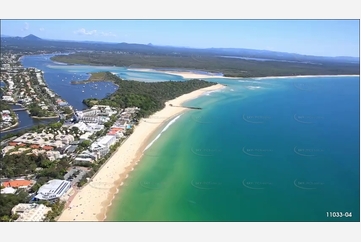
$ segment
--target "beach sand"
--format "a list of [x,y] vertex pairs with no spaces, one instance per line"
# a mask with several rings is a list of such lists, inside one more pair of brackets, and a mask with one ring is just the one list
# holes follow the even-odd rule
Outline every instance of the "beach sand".
[[[142,119],[136,127],[133,133],[118,149],[113,155],[102,167],[89,183],[82,188],[74,197],[67,208],[63,212],[57,221],[105,221],[107,210],[115,196],[121,186],[127,177],[129,172],[136,166],[142,155],[145,148],[149,144],[149,139],[152,135],[162,125],[188,109],[180,107],[173,107],[180,105],[184,102],[198,97],[207,92],[225,88],[220,84],[197,90],[166,102],[166,107],[152,115],[149,119]],[[156,122],[152,122],[152,119],[156,119]]]
[[200,74],[195,72],[189,71],[164,71],[152,69],[136,68],[138,69],[129,69],[127,70],[132,70],[144,72],[155,72],[173,75],[177,75],[180,76],[185,79],[198,79],[211,78],[215,78],[236,79],[252,79],[257,80],[276,79],[280,79],[299,78],[322,77],[359,77],[359,75],[306,75],[284,76],[277,76],[255,77],[226,77],[222,75],[213,73],[204,74]]
[[202,74],[190,71],[163,71],[151,69],[136,68],[138,69],[129,69],[127,70],[132,70],[144,72],[155,72],[173,75],[177,75],[182,77],[185,79],[194,79],[211,78],[226,78],[222,75],[209,73],[207,74]]

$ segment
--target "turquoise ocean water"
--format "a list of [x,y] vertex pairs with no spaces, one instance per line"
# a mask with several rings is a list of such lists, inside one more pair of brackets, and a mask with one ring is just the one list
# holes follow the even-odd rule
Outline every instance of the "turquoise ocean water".
[[[359,77],[325,77],[321,78],[295,78],[252,80],[234,80],[216,79],[221,83],[227,84],[227,88],[217,92],[210,93],[187,103],[204,108],[200,110],[192,110],[182,115],[162,133],[160,137],[144,153],[142,160],[126,181],[113,202],[108,214],[107,221],[359,221],[360,196],[359,177],[359,133]],[[336,218],[327,217],[327,212],[347,212],[348,217]]]
[[[172,122],[163,126],[161,135],[144,153],[143,157],[117,194],[109,210],[107,221],[359,221],[360,205],[360,136],[359,77],[314,77],[310,78],[249,79],[209,79],[228,85],[225,89],[207,94],[197,99],[190,101],[186,104],[202,107],[202,110],[192,110],[185,113]],[[25,56],[21,62],[27,67],[32,66],[43,70],[46,81],[51,89],[58,93],[73,106],[79,109],[85,108],[81,102],[83,98],[95,97],[102,98],[117,88],[108,83],[99,83],[97,90],[89,83],[85,87],[70,85],[71,80],[87,79],[89,72],[106,70],[115,73],[123,78],[141,81],[163,81],[167,80],[182,81],[183,77],[152,72],[140,72],[117,67],[68,66],[50,61],[50,55]],[[336,218],[327,217],[327,212],[347,212],[348,217]]]

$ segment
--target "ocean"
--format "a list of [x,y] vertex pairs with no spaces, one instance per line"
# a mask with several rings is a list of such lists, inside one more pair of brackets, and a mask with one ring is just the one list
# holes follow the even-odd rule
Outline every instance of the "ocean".
[[[325,77],[319,78],[275,79],[253,80],[234,80],[216,79],[221,83],[227,84],[227,88],[218,92],[214,92],[195,100],[189,101],[189,105],[203,107],[201,111],[190,111],[180,116],[145,152],[141,161],[121,188],[109,211],[107,221],[241,221],[246,222],[259,221],[359,221],[360,196],[359,191],[359,132],[359,77]],[[342,212],[349,217],[336,218],[327,217],[327,212]]]
[[[228,85],[225,89],[209,93],[186,103],[203,109],[191,110],[179,116],[164,128],[160,135],[155,134],[156,141],[147,147],[141,160],[119,190],[108,212],[106,221],[241,221],[245,222],[292,221],[359,221],[360,205],[360,136],[359,77],[311,77],[307,78],[245,79],[231,79],[215,78],[209,79]],[[71,79],[86,78],[91,71],[108,70],[122,77],[142,81],[163,81],[168,80],[183,81],[179,76],[148,72],[129,71],[125,68],[111,67],[71,66],[51,62],[48,56],[29,56],[23,58],[23,66],[32,66],[44,70],[46,80],[50,87],[76,108],[82,109],[81,99],[96,94],[91,85],[82,93],[82,86],[78,87],[70,84]],[[105,82],[96,97],[102,97],[115,90],[114,85]],[[329,217],[334,213],[343,213],[343,217]]]

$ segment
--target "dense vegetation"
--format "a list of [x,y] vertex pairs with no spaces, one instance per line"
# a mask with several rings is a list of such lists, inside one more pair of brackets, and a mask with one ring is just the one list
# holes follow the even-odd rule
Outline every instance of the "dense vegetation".
[[153,82],[151,83],[147,82],[131,81],[123,80],[115,75],[111,74],[110,72],[106,72],[106,80],[111,81],[120,86],[117,91],[105,98],[100,100],[93,98],[84,100],[83,103],[90,107],[96,104],[107,105],[120,108],[133,107],[138,107],[141,109],[138,114],[138,117],[145,117],[150,115],[157,111],[161,110],[165,106],[165,102],[187,93],[191,92],[198,89],[214,85],[217,83],[200,80],[192,80],[181,82],[170,81],[164,82]]
[[106,80],[107,76],[106,72],[99,72],[95,73],[91,73],[91,76],[87,79],[89,80],[72,81],[70,82],[73,84],[79,84],[95,82],[102,81]]
[[[33,191],[37,191],[40,186],[44,184],[51,179],[63,179],[63,176],[66,172],[69,167],[69,162],[65,158],[58,160],[54,161],[50,161],[45,155],[28,155],[24,153],[19,154],[7,155],[1,158],[1,172],[0,177],[17,177],[27,175],[32,175],[37,178],[37,182],[32,188]],[[40,167],[42,169],[36,169]]]
[[360,74],[360,69],[359,64],[343,63],[324,61],[316,64],[312,63],[294,62],[266,61],[248,60],[233,58],[225,58],[214,55],[207,54],[194,56],[190,54],[185,54],[149,55],[129,53],[111,53],[95,52],[89,53],[83,52],[80,52],[68,55],[60,55],[52,57],[53,61],[75,64],[84,64],[106,66],[114,66],[140,68],[150,68],[185,69],[198,70],[217,73],[222,73],[226,76],[231,77],[253,77],[276,76],[311,75],[329,75],[352,74]]
[[65,202],[64,201],[60,201],[58,200],[57,202],[50,204],[45,202],[44,206],[51,207],[51,210],[47,213],[45,217],[44,222],[55,222],[57,217],[60,216],[65,206]]
[[10,110],[11,108],[9,104],[5,101],[4,100],[0,100],[0,111],[6,110]]
[[14,206],[20,203],[27,203],[28,201],[29,194],[26,192],[20,189],[16,194],[1,194],[0,197],[0,222],[7,222],[12,220],[16,220],[18,216],[15,215],[15,216],[11,214],[11,211]]

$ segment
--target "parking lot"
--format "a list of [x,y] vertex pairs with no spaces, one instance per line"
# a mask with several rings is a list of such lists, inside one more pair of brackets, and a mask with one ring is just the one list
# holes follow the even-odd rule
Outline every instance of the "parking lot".
[[86,168],[82,167],[72,167],[68,172],[65,176],[64,174],[64,180],[70,181],[72,186],[78,183],[85,175],[88,171]]

